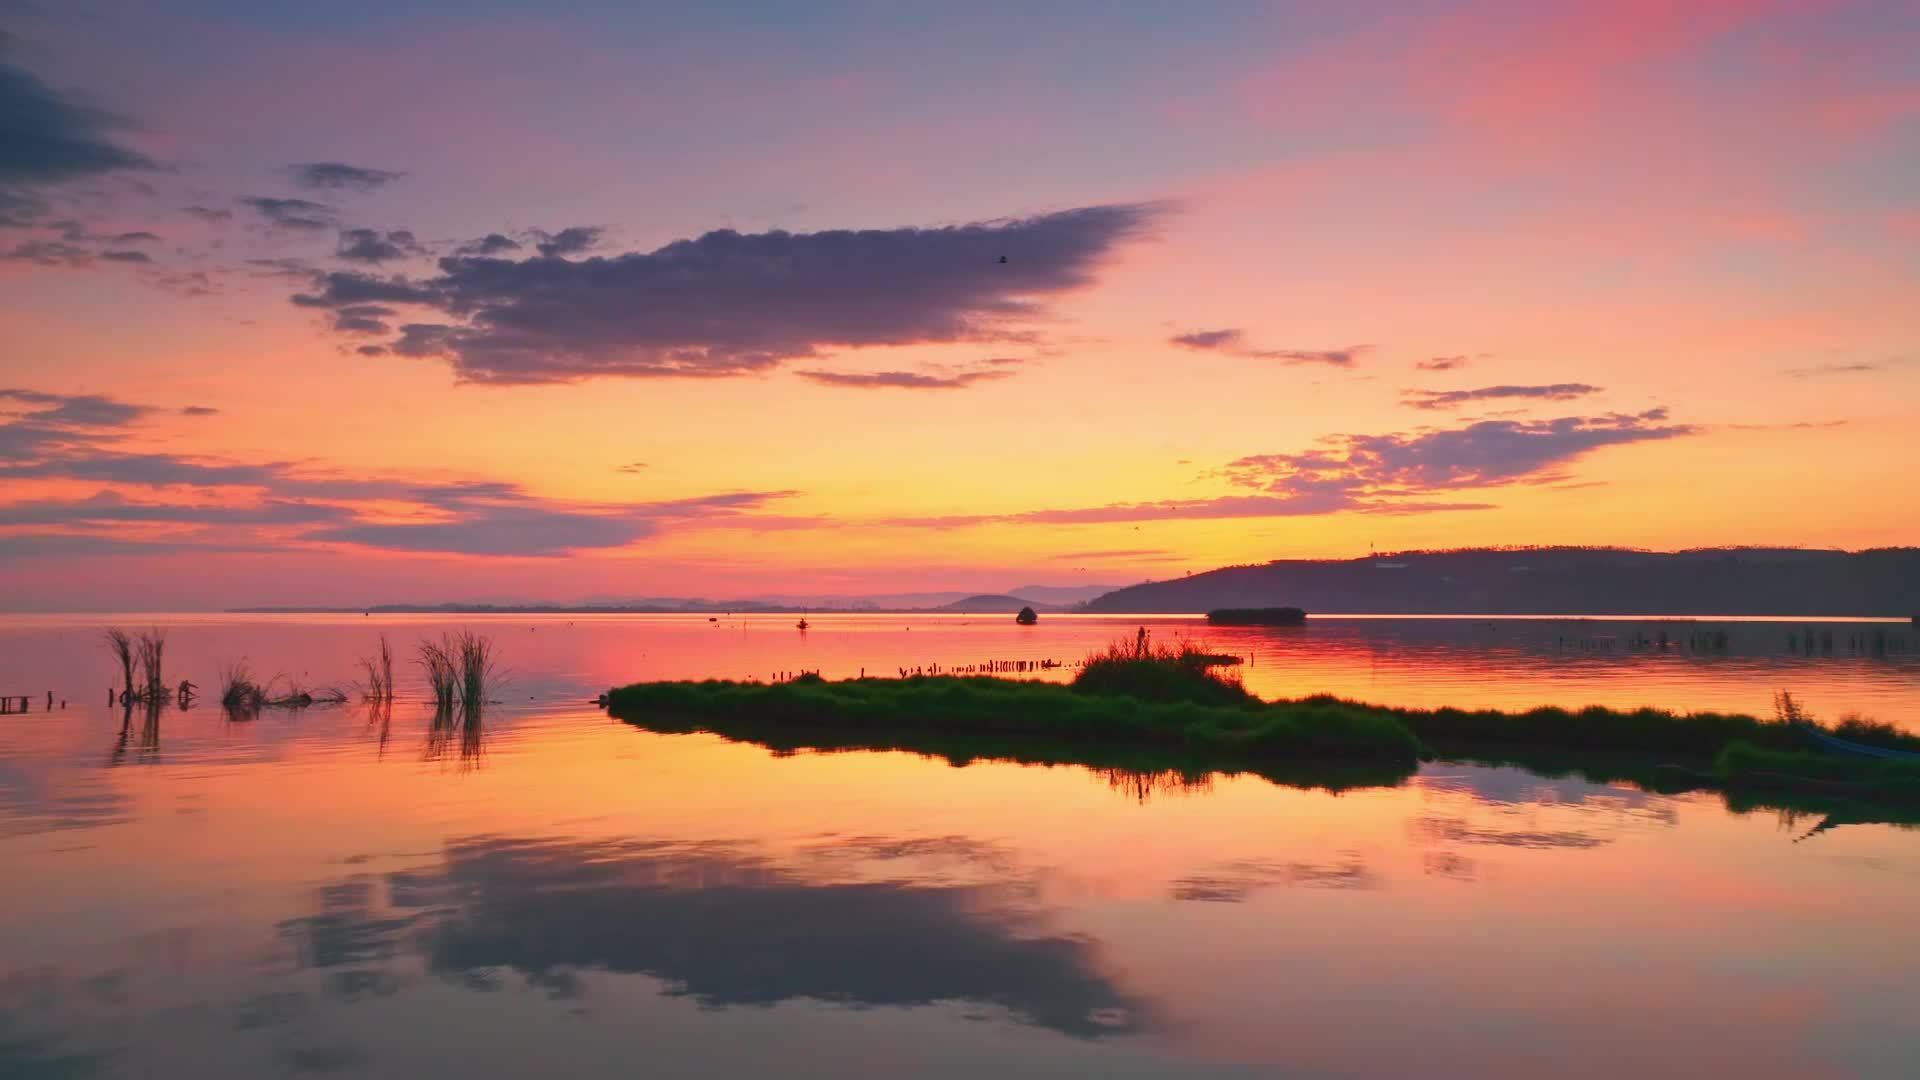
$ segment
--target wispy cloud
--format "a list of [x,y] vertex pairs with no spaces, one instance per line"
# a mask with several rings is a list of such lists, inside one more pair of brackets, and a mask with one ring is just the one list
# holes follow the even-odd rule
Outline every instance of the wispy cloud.
[[1849,363],[1822,363],[1804,367],[1784,369],[1782,373],[1795,378],[1818,378],[1822,377],[1873,373],[1885,369],[1883,364],[1869,362],[1853,362]]
[[1228,463],[1224,471],[1231,482],[1293,499],[1320,499],[1393,505],[1431,494],[1495,487],[1548,473],[1603,447],[1684,437],[1702,430],[1694,425],[1669,423],[1667,409],[1658,408],[1639,413],[1534,420],[1484,420],[1456,428],[1376,435],[1336,435],[1323,440],[1324,448],[1302,452],[1247,456]]
[[953,390],[965,388],[982,382],[1003,379],[1016,374],[1017,361],[1009,362],[1008,358],[1001,358],[984,367],[967,370],[936,372],[916,371],[846,372],[818,370],[802,370],[795,373],[801,377],[823,385],[861,389]]
[[488,257],[519,250],[524,246],[520,242],[500,233],[490,233],[485,236],[457,246],[452,254],[459,256],[471,256]]
[[1500,385],[1464,390],[1442,391],[1415,389],[1404,391],[1402,405],[1425,410],[1448,409],[1475,402],[1491,400],[1526,399],[1558,402],[1569,401],[1584,396],[1602,392],[1602,387],[1581,383],[1558,383],[1538,385]]
[[334,228],[336,213],[334,207],[304,199],[260,196],[246,196],[237,201],[254,210],[272,227],[292,231],[322,231]]
[[[168,547],[158,549],[141,537],[126,537],[112,552],[175,550],[174,545],[338,544],[370,549],[483,556],[541,557],[627,546],[672,527],[700,524],[753,528],[757,510],[800,493],[788,490],[736,491],[673,499],[614,503],[559,500],[536,495],[515,484],[492,481],[421,481],[400,477],[337,476],[290,461],[233,461],[123,448],[134,427],[163,412],[203,417],[217,411],[200,405],[164,410],[100,395],[65,395],[23,388],[0,389],[0,482],[55,478],[161,491],[194,488],[196,495],[135,499],[106,488],[85,499],[21,499],[0,503],[0,526],[74,529],[75,551],[90,550],[87,530],[109,525],[182,527],[200,531],[160,538]],[[60,552],[55,533],[36,533],[32,544],[14,545],[43,555]]]
[[1219,473],[1234,486],[1256,489],[1257,493],[1031,510],[1013,513],[944,515],[885,519],[877,524],[924,528],[960,528],[991,524],[1100,524],[1128,522],[1312,516],[1339,513],[1406,515],[1493,509],[1495,504],[1457,497],[1514,484],[1564,481],[1564,468],[1602,447],[1677,438],[1698,433],[1702,428],[1669,422],[1665,408],[1638,413],[1532,421],[1484,420],[1456,428],[1372,435],[1335,435],[1323,440],[1321,448],[1299,452],[1253,455],[1229,461]]
[[1193,331],[1175,335],[1168,339],[1170,344],[1193,350],[1218,352],[1230,355],[1280,362],[1286,364],[1322,364],[1341,368],[1352,367],[1359,358],[1374,346],[1368,345],[1354,345],[1336,349],[1288,349],[1258,348],[1249,344],[1243,331],[1236,328]]
[[1414,366],[1417,370],[1432,372],[1441,372],[1459,369],[1468,365],[1470,359],[1465,355],[1455,355],[1453,356],[1438,356],[1416,362]]
[[405,174],[400,172],[354,166],[337,162],[298,163],[287,167],[287,172],[296,184],[302,187],[319,190],[341,190],[372,191],[402,178]]
[[540,255],[551,258],[586,252],[599,244],[605,232],[604,228],[596,226],[575,226],[562,229],[555,234],[535,229],[536,249]]
[[384,232],[366,228],[357,228],[340,231],[336,256],[344,260],[377,264],[382,262],[415,257],[425,254],[425,250],[410,230],[399,230]]
[[125,127],[124,121],[108,112],[72,101],[33,74],[4,60],[9,38],[0,31],[0,125],[4,125],[4,136],[0,138],[0,226],[25,227],[35,223],[48,211],[47,194],[56,186],[120,171],[154,169],[155,161],[117,141],[117,132]]

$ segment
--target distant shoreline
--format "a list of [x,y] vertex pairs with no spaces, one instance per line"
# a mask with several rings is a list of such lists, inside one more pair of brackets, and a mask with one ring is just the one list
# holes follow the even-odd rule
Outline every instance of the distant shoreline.
[[[369,607],[242,607],[210,612],[151,613],[156,614],[226,614],[301,615],[324,614],[480,615],[624,615],[637,614],[703,616],[806,615],[812,618],[843,616],[907,615],[949,618],[990,619],[1003,617],[1001,612],[956,612],[940,608],[856,608],[782,607],[698,608],[532,605],[377,605]],[[1476,620],[1495,622],[1566,621],[1619,622],[1838,623],[1911,624],[1910,618],[1894,616],[1827,614],[1595,613],[1375,612],[1314,613],[1309,621],[1445,621]],[[1102,612],[1058,611],[1042,613],[1042,619],[1065,618],[1092,620],[1206,620],[1206,612]],[[49,613],[37,614],[95,614],[87,612]],[[1005,619],[1012,625],[1010,612]]]

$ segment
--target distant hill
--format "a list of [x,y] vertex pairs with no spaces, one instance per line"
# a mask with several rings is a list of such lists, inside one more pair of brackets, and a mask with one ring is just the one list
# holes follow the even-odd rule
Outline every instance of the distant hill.
[[1083,603],[1120,588],[1114,585],[1061,586],[1033,585],[1023,585],[1007,591],[1009,595],[1025,598],[1038,604],[1052,605],[1064,608]]
[[1849,552],[1767,548],[1710,549],[1667,553],[1605,548],[1534,548],[1405,552],[1351,560],[1280,560],[1262,565],[1238,566],[1115,590],[1087,603],[1086,611],[1105,613],[1198,613],[1225,607],[1300,606],[1312,613],[1393,614],[1565,614],[1910,616],[1920,612],[1920,547]]
[[1038,611],[1050,610],[1048,605],[1035,603],[1017,596],[987,594],[968,597],[937,609],[944,612],[979,614],[1014,614],[1024,607],[1033,607]]

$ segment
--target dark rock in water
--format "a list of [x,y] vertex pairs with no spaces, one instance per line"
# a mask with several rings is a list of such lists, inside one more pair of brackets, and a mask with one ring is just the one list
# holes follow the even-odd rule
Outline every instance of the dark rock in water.
[[1037,614],[1031,606],[1025,606],[1020,609],[1016,616],[1016,623],[1020,625],[1035,625],[1037,622]]
[[1227,608],[1210,611],[1207,616],[1210,624],[1234,626],[1303,626],[1307,617],[1306,611],[1297,607],[1272,607],[1268,608]]

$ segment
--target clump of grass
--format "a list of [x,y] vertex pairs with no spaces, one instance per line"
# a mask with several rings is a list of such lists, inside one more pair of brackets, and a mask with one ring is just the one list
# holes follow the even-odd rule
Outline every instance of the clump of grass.
[[1916,741],[1912,735],[1890,723],[1869,719],[1856,713],[1844,714],[1831,730],[1835,736],[1858,743],[1899,748]]
[[220,699],[223,709],[232,714],[245,716],[258,712],[267,702],[267,689],[253,679],[248,662],[243,658],[227,665],[221,673]]
[[1788,691],[1777,691],[1774,696],[1774,712],[1776,721],[1791,724],[1810,724],[1814,722],[1812,717]]
[[105,640],[110,652],[120,666],[123,678],[123,697],[130,701],[134,697],[135,691],[134,681],[135,651],[133,640],[127,633],[117,628],[110,628],[105,633]]
[[309,688],[283,675],[277,675],[263,683],[254,678],[248,662],[243,658],[227,665],[221,675],[221,704],[232,716],[248,718],[266,708],[299,709],[317,705],[344,704],[349,698],[347,691],[337,686]]
[[1714,763],[1714,775],[1730,788],[1744,787],[1821,792],[1865,797],[1880,801],[1920,805],[1920,762],[1806,752],[1779,751],[1762,748],[1744,741],[1734,741],[1721,752]]
[[393,657],[391,645],[383,633],[380,638],[378,652],[360,659],[360,665],[364,674],[362,689],[364,699],[373,702],[391,702],[394,696]]
[[451,712],[457,702],[459,686],[453,646],[449,638],[444,637],[439,641],[423,638],[416,648],[416,662],[426,676],[436,712]]
[[1021,737],[1153,747],[1222,760],[1361,759],[1413,763],[1423,749],[1410,731],[1390,719],[1343,708],[1266,706],[1251,697],[1213,704],[1189,700],[1152,700],[1115,693],[1089,693],[1055,684],[977,677],[934,676],[897,680],[799,681],[771,684],[714,681],[642,683],[608,692],[609,711],[623,718],[657,713],[703,719],[708,726],[776,725],[802,728],[957,733],[994,738]]
[[1114,642],[1088,656],[1071,685],[1078,693],[1116,695],[1163,703],[1185,702],[1206,705],[1244,705],[1258,702],[1237,679],[1226,677],[1215,670],[1227,661],[1219,654],[1210,653],[1186,641],[1176,647],[1153,643],[1150,632],[1142,627],[1133,639]]
[[145,698],[154,702],[165,697],[164,660],[166,636],[164,632],[156,628],[139,634],[136,645]]
[[417,647],[416,662],[426,674],[436,711],[450,712],[456,708],[476,713],[487,703],[497,675],[491,638],[464,630],[457,633],[443,635],[439,640],[423,639]]
[[[1429,752],[1473,758],[1488,754],[1564,754],[1572,761],[1631,758],[1647,766],[1671,762],[1696,775],[1736,741],[1773,753],[1800,754],[1810,747],[1801,723],[1713,713],[1679,714],[1660,710],[1538,709],[1519,711],[1394,708],[1320,696],[1264,703],[1233,683],[1224,683],[1181,663],[1177,652],[1156,650],[1144,636],[1092,660],[1099,689],[984,677],[919,677],[901,680],[798,681],[774,684],[718,682],[637,684],[608,692],[608,708],[616,717],[695,717],[709,730],[880,732],[879,744],[937,736],[981,740],[1046,738],[1116,747],[1149,746],[1229,761],[1350,758],[1409,761]],[[1920,749],[1920,736],[1858,720],[1845,737],[1900,749]]]
[[[110,628],[104,633],[106,644],[121,670],[123,689],[119,697],[125,703],[141,702],[152,704],[166,701],[171,695],[164,676],[165,632],[156,628],[132,636],[117,628]],[[138,682],[135,677],[136,666],[139,670]]]
[[491,638],[463,630],[453,638],[453,654],[458,667],[461,698],[464,707],[471,712],[477,712],[488,700],[489,690],[494,680],[496,672]]

